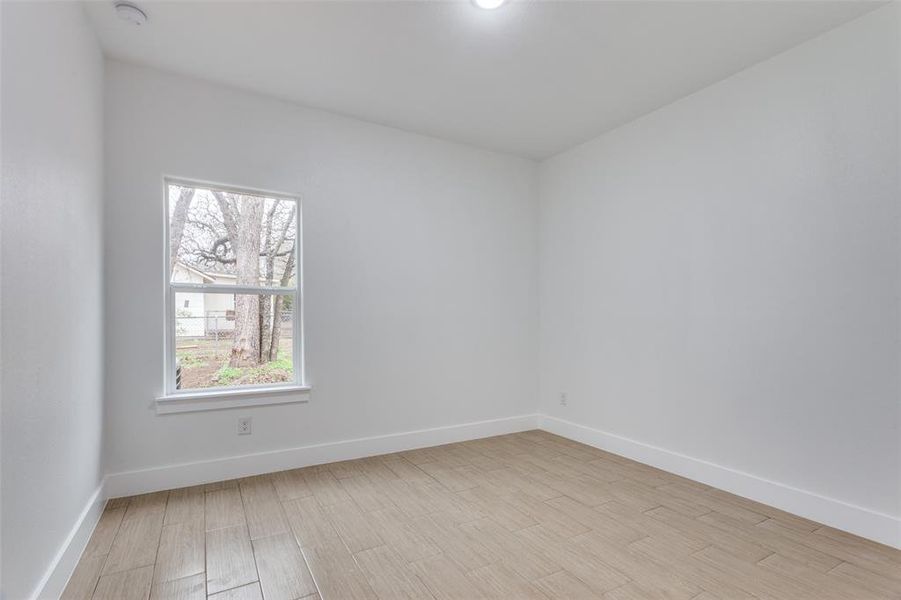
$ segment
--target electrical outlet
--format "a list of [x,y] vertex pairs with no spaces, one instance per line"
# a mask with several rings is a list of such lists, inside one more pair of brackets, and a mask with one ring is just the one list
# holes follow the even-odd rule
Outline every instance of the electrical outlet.
[[248,435],[252,433],[252,417],[239,417],[238,422],[237,431],[238,435]]
[[563,392],[562,391],[559,395],[559,402],[561,406],[565,407],[567,406],[568,400],[567,393]]

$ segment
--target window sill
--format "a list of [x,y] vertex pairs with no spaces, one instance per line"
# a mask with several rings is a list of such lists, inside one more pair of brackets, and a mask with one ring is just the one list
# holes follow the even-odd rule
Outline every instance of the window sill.
[[290,385],[290,386],[244,389],[181,392],[156,398],[155,404],[157,414],[167,414],[248,407],[270,405],[308,402],[311,389],[309,385]]

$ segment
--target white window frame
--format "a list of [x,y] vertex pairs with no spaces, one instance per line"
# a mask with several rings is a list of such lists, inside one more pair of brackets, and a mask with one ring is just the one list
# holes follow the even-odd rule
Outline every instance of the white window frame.
[[[306,382],[303,337],[303,307],[302,208],[300,195],[176,177],[165,176],[163,180],[165,281],[164,386],[164,394],[156,398],[157,414],[198,411],[307,401],[310,387]],[[261,286],[241,286],[224,284],[176,283],[171,281],[169,245],[169,189],[170,185],[175,185],[274,198],[296,203],[295,287]],[[272,294],[292,297],[293,312],[292,353],[294,380],[286,383],[246,386],[225,386],[213,388],[182,390],[176,389],[175,367],[176,363],[176,316],[175,295],[184,292],[190,293],[207,292],[218,292],[230,294]]]

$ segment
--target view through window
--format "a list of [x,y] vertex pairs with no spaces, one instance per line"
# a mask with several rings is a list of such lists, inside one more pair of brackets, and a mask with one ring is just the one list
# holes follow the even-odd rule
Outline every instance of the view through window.
[[167,183],[169,280],[167,307],[170,328],[167,383],[168,393],[215,388],[240,388],[299,384],[301,380],[298,283],[299,207],[296,198],[171,181]]

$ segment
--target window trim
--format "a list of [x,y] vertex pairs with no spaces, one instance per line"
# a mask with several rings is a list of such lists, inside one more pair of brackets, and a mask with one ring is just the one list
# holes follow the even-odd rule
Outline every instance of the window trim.
[[[163,241],[164,269],[164,288],[163,393],[155,399],[158,414],[220,409],[307,401],[311,388],[306,382],[304,344],[303,262],[302,203],[300,195],[248,187],[237,186],[181,177],[162,176],[164,230]],[[168,267],[170,263],[169,240],[170,230],[169,185],[177,185],[261,196],[296,202],[295,286],[288,288],[276,286],[242,286],[221,284],[172,283]],[[181,292],[202,292],[236,294],[273,294],[293,297],[293,311],[292,352],[294,381],[276,384],[175,390],[175,369],[176,319],[175,294]]]

